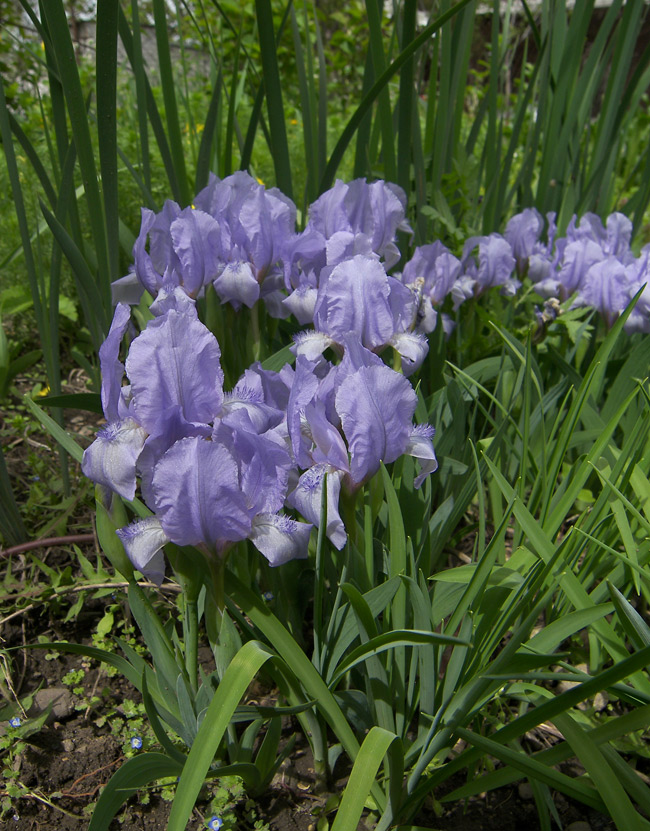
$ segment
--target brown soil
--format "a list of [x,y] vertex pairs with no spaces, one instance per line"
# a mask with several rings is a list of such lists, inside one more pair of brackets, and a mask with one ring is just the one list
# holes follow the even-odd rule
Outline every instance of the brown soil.
[[[36,831],[40,829],[71,831],[87,827],[90,810],[101,788],[124,760],[124,731],[120,738],[112,734],[109,724],[97,725],[100,715],[116,713],[127,698],[139,702],[139,694],[120,676],[109,677],[103,670],[80,656],[68,655],[48,659],[47,650],[31,649],[13,654],[13,682],[16,687],[22,678],[22,688],[14,690],[20,697],[38,688],[57,689],[63,686],[61,679],[71,670],[84,668],[83,693],[72,696],[75,704],[95,693],[102,701],[90,710],[72,708],[29,738],[26,751],[15,761],[25,795],[12,801],[14,815],[5,815],[6,827],[21,831]],[[243,805],[238,807],[238,830],[253,831],[255,819],[268,823],[269,831],[315,831],[324,800],[313,793],[313,770],[306,742],[298,741],[293,757],[286,762],[267,793],[256,801],[253,821]],[[437,815],[431,802],[415,821],[421,828],[454,831],[534,831],[540,827],[534,800],[522,789],[515,787],[489,793],[460,804],[442,804],[443,815]],[[50,639],[66,639],[70,642],[89,643],[88,633],[92,632],[103,612],[103,600],[92,600],[73,623],[64,626],[33,610],[2,625],[1,633],[5,647],[35,641],[38,633]],[[148,804],[134,796],[110,830],[164,831],[171,806],[155,791],[150,791]],[[612,831],[616,827],[606,818],[555,793],[554,801],[564,827],[581,820],[593,831]],[[198,804],[188,830],[205,828],[210,815],[206,801]],[[435,794],[437,800],[463,782],[459,778]],[[333,790],[341,792],[346,782],[343,769]],[[294,732],[295,726],[287,724],[287,733]]]

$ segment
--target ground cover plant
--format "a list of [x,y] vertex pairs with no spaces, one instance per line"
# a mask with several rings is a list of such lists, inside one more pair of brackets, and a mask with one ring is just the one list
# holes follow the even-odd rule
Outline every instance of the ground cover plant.
[[[650,171],[630,157],[643,140],[650,51],[634,48],[645,21],[643,3],[615,3],[597,18],[592,4],[545,4],[516,21],[510,6],[491,10],[489,49],[478,61],[471,50],[478,24],[476,3],[442,4],[420,21],[413,2],[333,20],[325,6],[253,4],[241,14],[226,4],[142,4],[99,3],[95,65],[77,61],[63,2],[21,3],[16,25],[33,28],[35,87],[0,85],[0,126],[18,236],[4,263],[24,278],[1,293],[8,326],[0,344],[0,389],[13,410],[2,437],[45,428],[61,454],[31,475],[28,499],[2,464],[0,529],[5,547],[4,626],[44,603],[51,621],[93,620],[93,639],[42,636],[25,645],[57,662],[76,655],[61,680],[80,709],[121,748],[91,791],[90,830],[108,828],[131,797],[145,804],[154,785],[170,803],[156,827],[270,827],[262,806],[288,766],[307,753],[312,809],[295,828],[441,828],[451,805],[527,780],[540,829],[586,816],[620,829],[647,828],[650,814],[645,735],[650,699],[650,631],[646,622],[650,521],[649,254],[646,218]],[[36,685],[21,694],[18,652],[5,649],[4,814],[19,817],[31,799],[75,822],[75,787],[51,795],[23,780],[55,702],[30,717]],[[37,533],[76,548],[72,559],[47,562],[25,544],[56,475],[53,520]],[[356,92],[339,55],[345,28],[368,51]],[[74,517],[92,499],[99,552],[83,550]],[[90,671],[126,678],[118,706]],[[19,312],[32,314],[39,343],[21,349]],[[144,21],[154,25],[157,67],[143,58]],[[194,43],[208,56],[208,87],[192,72]],[[127,84],[118,73],[118,41],[130,65]],[[351,84],[350,98],[332,108],[328,95]],[[72,436],[69,411],[91,413]],[[42,358],[47,387],[28,380]],[[131,800],[121,821],[135,823]],[[76,366],[82,389],[69,384]]]

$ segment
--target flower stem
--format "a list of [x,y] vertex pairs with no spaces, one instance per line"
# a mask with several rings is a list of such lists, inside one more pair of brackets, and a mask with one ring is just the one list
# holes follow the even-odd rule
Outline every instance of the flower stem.
[[348,536],[349,542],[359,549],[358,528],[358,524],[356,520],[356,503],[359,490],[355,490],[350,492],[342,488],[340,496],[340,511]]
[[185,595],[184,613],[185,637],[185,656],[186,668],[192,690],[195,694],[198,690],[198,607],[196,599],[190,599]]
[[224,588],[225,560],[225,556],[216,555],[209,558],[210,567],[212,576],[212,589],[215,603],[216,615],[216,622],[215,643],[219,639],[225,608],[225,592]]
[[254,362],[260,360],[261,350],[261,340],[259,316],[259,303],[255,303],[250,310],[252,347],[252,357]]

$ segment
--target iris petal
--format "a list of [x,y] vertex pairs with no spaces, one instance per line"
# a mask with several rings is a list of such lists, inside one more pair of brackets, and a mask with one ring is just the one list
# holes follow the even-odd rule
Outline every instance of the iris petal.
[[307,557],[308,543],[312,525],[292,520],[283,515],[262,513],[256,516],[253,522],[250,537],[251,541],[267,559],[271,566],[277,566],[294,559],[303,559]]
[[135,568],[139,571],[148,579],[160,585],[164,576],[164,559],[162,549],[169,540],[162,528],[160,521],[154,517],[149,517],[134,522],[116,532],[122,543],[128,556]]

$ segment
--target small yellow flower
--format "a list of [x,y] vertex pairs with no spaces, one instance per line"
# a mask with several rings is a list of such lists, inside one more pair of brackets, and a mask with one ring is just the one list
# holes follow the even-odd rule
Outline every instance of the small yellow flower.
[[37,393],[39,397],[43,397],[47,396],[50,392],[49,384],[48,386],[47,384]]
[[297,125],[298,123],[297,119],[291,119],[290,122],[291,125]]

